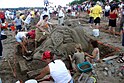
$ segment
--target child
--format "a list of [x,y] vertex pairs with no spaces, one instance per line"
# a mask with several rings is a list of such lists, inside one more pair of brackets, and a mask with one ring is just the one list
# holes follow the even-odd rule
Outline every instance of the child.
[[78,70],[76,69],[77,65],[78,64],[84,62],[84,51],[83,53],[81,44],[76,44],[75,47],[75,51],[76,51],[73,56],[71,61],[74,62],[74,61],[76,62],[72,65],[74,70]]
[[94,49],[93,48],[92,55],[90,55],[87,53],[84,54],[89,57],[87,58],[89,62],[90,60],[91,63],[95,62],[99,62],[100,58],[100,55],[98,54],[100,54],[98,46],[98,42],[96,41],[92,41],[91,43]]

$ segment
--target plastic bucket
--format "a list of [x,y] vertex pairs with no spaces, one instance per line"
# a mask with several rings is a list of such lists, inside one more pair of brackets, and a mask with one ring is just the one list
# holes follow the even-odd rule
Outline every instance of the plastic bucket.
[[[80,71],[80,72],[84,72],[85,73],[92,70],[92,64],[88,62],[84,62],[77,65],[77,66]],[[87,65],[87,66],[89,66],[83,69],[81,68]]]
[[99,29],[93,29],[93,36],[98,37],[99,35]]
[[26,81],[24,82],[26,83],[38,83],[35,79],[31,79]]
[[15,26],[11,26],[11,30],[14,31],[15,30]]

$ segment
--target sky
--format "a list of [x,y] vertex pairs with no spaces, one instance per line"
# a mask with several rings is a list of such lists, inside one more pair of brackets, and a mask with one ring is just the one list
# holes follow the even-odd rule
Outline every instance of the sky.
[[[43,7],[43,6],[44,2],[43,4],[44,0],[0,0],[0,8],[11,8],[24,7]],[[50,0],[48,1],[54,3],[50,5],[52,5],[52,6],[56,5],[60,5],[64,6],[70,2],[74,0]]]

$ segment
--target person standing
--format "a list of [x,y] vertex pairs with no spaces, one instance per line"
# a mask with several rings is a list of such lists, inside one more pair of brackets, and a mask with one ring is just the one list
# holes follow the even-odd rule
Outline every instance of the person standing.
[[109,17],[110,7],[109,3],[107,3],[105,7],[105,20],[109,20],[107,18]]
[[109,31],[112,32],[115,37],[116,37],[115,34],[116,21],[118,14],[118,13],[115,6],[112,6],[109,14]]
[[100,3],[101,2],[97,1],[95,6],[94,7],[92,11],[93,15],[94,21],[96,28],[99,28],[100,24],[100,20],[102,11],[102,6],[101,8]]
[[124,46],[124,4],[121,11],[121,18],[120,27],[121,29],[120,28],[121,32],[122,42],[122,46]]
[[64,9],[60,6],[59,5],[58,16],[58,24],[61,25],[64,23],[64,19],[65,15],[63,14],[65,13]]
[[44,0],[44,6],[48,6],[49,5],[49,1],[48,0]]
[[16,30],[21,31],[22,27],[22,20],[18,14],[14,21],[16,28]]
[[92,12],[94,5],[95,4],[91,4],[91,8],[89,8],[89,14],[90,20],[89,18],[90,28],[94,27],[93,26],[94,20],[93,16],[93,12]]
[[43,16],[46,15],[48,15],[48,20],[50,20],[50,14],[47,8],[44,8],[44,11],[41,13],[40,20],[43,20]]
[[32,14],[30,13],[26,18],[24,22],[25,31],[29,30],[30,25],[32,18]]
[[0,18],[0,58],[2,58],[2,52],[3,50],[2,43],[1,39],[2,41],[1,34],[1,27],[2,25],[1,24],[2,22]]

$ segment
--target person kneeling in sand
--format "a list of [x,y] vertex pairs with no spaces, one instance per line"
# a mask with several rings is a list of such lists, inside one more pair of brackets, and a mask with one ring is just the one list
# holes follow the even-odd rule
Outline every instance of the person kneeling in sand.
[[84,53],[86,54],[84,55],[89,57],[86,59],[92,63],[101,61],[100,60],[100,55],[98,54],[100,54],[98,46],[98,42],[93,40],[91,43],[93,47],[92,55],[89,55],[88,53]]
[[73,81],[72,77],[66,67],[63,61],[59,59],[54,60],[54,53],[50,51],[45,51],[42,56],[42,60],[45,61],[48,65],[42,69],[40,73],[35,79],[37,80],[44,77],[45,75],[50,74],[54,81],[54,83],[73,83]]

